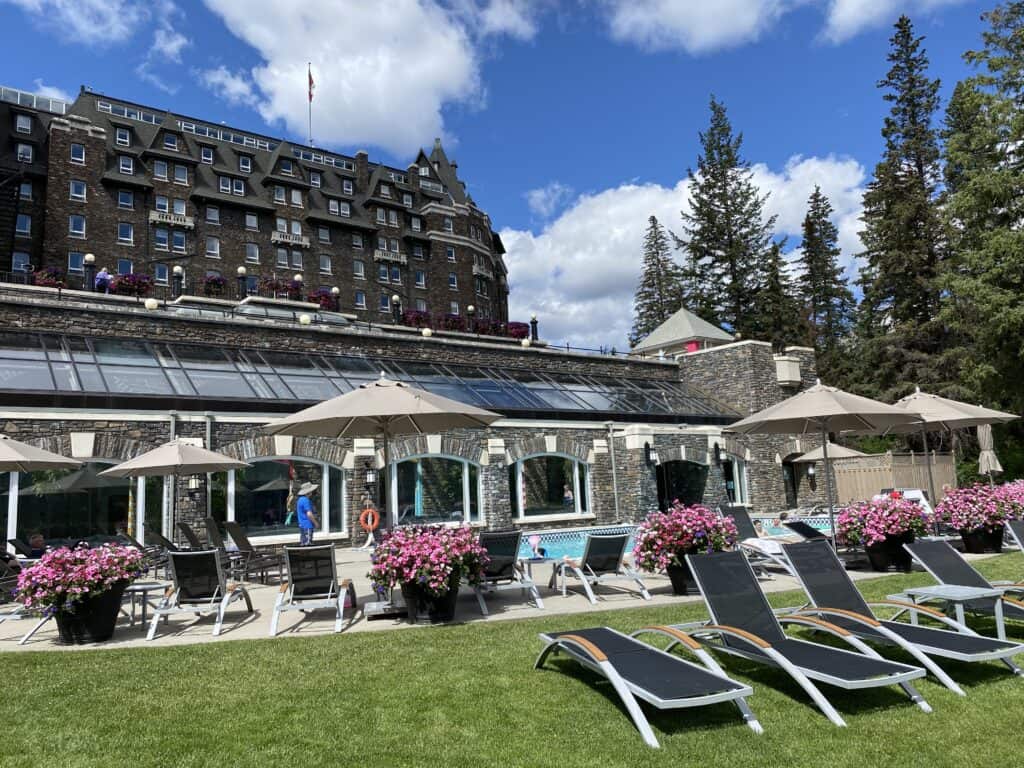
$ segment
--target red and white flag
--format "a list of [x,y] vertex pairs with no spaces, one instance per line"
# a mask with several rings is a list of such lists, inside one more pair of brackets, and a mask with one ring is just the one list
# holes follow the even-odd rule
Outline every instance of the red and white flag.
[[311,71],[311,65],[309,65],[308,72],[308,98],[309,102],[312,102],[314,94],[315,87],[315,83]]

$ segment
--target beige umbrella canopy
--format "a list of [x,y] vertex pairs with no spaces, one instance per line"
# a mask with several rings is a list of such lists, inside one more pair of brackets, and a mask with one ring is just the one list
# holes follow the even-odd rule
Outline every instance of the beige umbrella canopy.
[[823,385],[819,383],[777,404],[726,427],[726,431],[744,434],[797,434],[820,433],[823,445],[822,459],[825,465],[826,493],[832,530],[835,530],[834,509],[828,446],[828,432],[857,431],[882,433],[896,426],[921,422],[920,417],[904,409]]
[[7,472],[27,472],[57,469],[73,469],[81,466],[81,462],[74,459],[65,457],[9,438],[5,436],[0,436],[0,471]]
[[[857,457],[868,455],[859,451],[830,442],[827,449],[829,458],[833,459]],[[801,455],[791,461],[794,463],[811,463],[822,461],[824,457],[824,451],[822,447],[819,447]]]
[[[500,419],[502,415],[384,378],[383,373],[380,379],[266,425],[265,430],[271,434],[338,438],[345,437],[382,437],[384,442],[384,463],[387,480],[390,484],[390,438],[397,435],[434,433],[452,429],[484,427]],[[389,488],[388,499],[394,499]]]

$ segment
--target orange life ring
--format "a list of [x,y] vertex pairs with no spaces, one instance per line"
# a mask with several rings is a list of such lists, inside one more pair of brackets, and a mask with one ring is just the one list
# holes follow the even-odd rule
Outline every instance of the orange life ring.
[[363,509],[359,519],[360,526],[367,532],[372,532],[378,528],[380,521],[380,516],[377,510],[371,507]]

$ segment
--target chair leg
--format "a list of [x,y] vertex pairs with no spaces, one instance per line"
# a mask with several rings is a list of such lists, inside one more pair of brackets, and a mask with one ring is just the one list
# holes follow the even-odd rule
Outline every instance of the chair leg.
[[488,616],[489,614],[483,595],[483,591],[479,585],[474,587],[475,595],[477,599],[482,616]]
[[269,633],[271,637],[277,636],[279,618],[281,612],[280,608],[283,603],[284,597],[284,593],[279,593],[274,605]]
[[28,640],[52,618],[48,616],[41,619],[22,637],[18,644],[22,645],[26,644]]
[[836,726],[843,727],[847,725],[838,712],[831,704],[818,687],[802,672],[786,658],[772,648],[768,648],[763,651],[772,658],[812,699],[822,713]]
[[543,610],[544,610],[544,605],[538,589],[536,585],[531,581],[529,585],[529,590],[537,608]]
[[923,711],[930,714],[933,711],[931,707],[923,697],[912,684],[908,682],[900,683],[900,686],[914,703]]
[[590,603],[596,605],[597,601],[590,584],[589,581],[581,569],[573,567],[572,569],[580,580],[582,584],[587,597]]
[[[153,640],[156,634],[158,623],[162,615],[158,607],[154,611],[146,639],[149,641]],[[164,615],[165,621],[167,617]]]
[[338,595],[336,606],[336,619],[334,633],[340,633],[342,629],[344,608],[345,595],[344,591]]
[[226,610],[236,593],[230,593],[223,597],[219,604],[215,624],[213,630],[213,636],[219,636],[222,626],[224,615]]

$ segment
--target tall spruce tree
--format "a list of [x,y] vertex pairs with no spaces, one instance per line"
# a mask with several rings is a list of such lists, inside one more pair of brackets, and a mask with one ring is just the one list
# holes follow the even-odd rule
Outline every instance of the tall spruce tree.
[[753,310],[754,334],[759,340],[770,342],[778,349],[801,341],[803,334],[801,313],[792,282],[782,252],[783,242],[774,242],[769,247],[761,268],[761,276],[756,292]]
[[647,336],[679,309],[682,303],[682,277],[680,267],[673,259],[670,251],[669,240],[665,230],[653,214],[649,219],[648,226],[644,239],[642,273],[634,298],[634,322],[629,338],[630,344],[634,345]]
[[939,81],[928,77],[928,59],[920,37],[915,37],[910,19],[902,15],[896,23],[888,60],[891,66],[886,76],[878,83],[891,107],[882,129],[886,148],[864,195],[863,232],[865,267],[860,280],[865,295],[859,325],[861,335],[860,386],[878,396],[891,398],[909,391],[916,384],[941,389],[942,373],[934,367],[933,356],[943,348],[943,329],[937,318],[940,294],[938,279],[943,243],[941,222],[937,200],[937,185],[940,177],[938,136],[932,120],[939,103]]
[[690,188],[690,212],[682,212],[684,238],[680,244],[686,251],[684,271],[685,301],[689,309],[709,321],[749,336],[756,332],[756,321],[751,311],[758,288],[761,263],[770,248],[775,217],[764,220],[764,205],[767,195],[761,195],[753,181],[750,166],[741,156],[742,134],[734,134],[724,106],[713,97],[710,101],[711,120],[707,131],[699,133],[702,151],[697,161],[697,169],[688,169]]
[[798,282],[800,302],[803,306],[808,342],[815,348],[819,372],[828,372],[830,381],[837,381],[846,367],[846,355],[844,351],[851,329],[855,302],[839,263],[838,229],[831,220],[833,209],[828,199],[816,185],[808,201],[808,210],[802,225],[802,240],[798,262],[802,269]]

